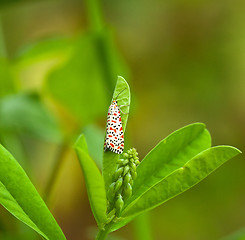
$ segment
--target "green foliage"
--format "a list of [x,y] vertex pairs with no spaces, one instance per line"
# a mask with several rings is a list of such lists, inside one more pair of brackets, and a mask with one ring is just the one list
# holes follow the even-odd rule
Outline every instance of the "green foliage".
[[84,135],[81,135],[76,142],[74,147],[77,153],[83,172],[85,179],[86,186],[92,211],[99,227],[101,228],[104,223],[106,222],[107,218],[106,213],[107,203],[105,190],[103,177],[102,176],[98,168],[92,158],[89,156],[88,151],[87,144]]
[[[89,140],[89,151],[84,135],[80,136],[74,146],[84,175],[89,199],[92,210],[100,230],[97,239],[105,239],[108,233],[124,226],[136,216],[144,212],[156,207],[198,183],[226,161],[240,153],[238,149],[228,146],[211,147],[211,137],[204,124],[200,123],[194,123],[176,131],[163,140],[147,154],[139,165],[136,149],[132,149],[122,155],[120,160],[120,155],[107,150],[103,155],[103,176],[88,151],[101,163],[103,147],[101,132],[93,128],[87,128],[87,135],[93,134],[97,136]],[[25,173],[18,163],[6,149],[0,146],[0,203],[17,218],[36,231],[47,240],[65,239],[64,235],[50,212]],[[17,95],[3,97],[0,103],[0,112],[2,116],[0,123],[0,128],[10,131],[23,132],[43,138],[47,137],[59,141],[61,137],[60,131],[56,122],[41,103],[38,95]],[[117,98],[118,104],[122,106],[122,112],[129,113],[130,93],[128,84],[122,77],[118,77],[117,83],[113,95],[113,99]],[[128,114],[122,114],[123,130],[126,130]],[[95,150],[97,154],[93,154],[94,148],[102,148]]]
[[11,132],[27,134],[40,138],[45,140],[58,142],[62,139],[62,135],[57,121],[45,107],[38,96],[34,94],[24,95],[23,93],[18,95],[12,95],[5,97],[0,100],[0,113],[1,117],[0,122],[0,127],[1,133],[6,132]]
[[142,197],[130,208],[124,210],[124,216],[133,216],[145,211],[147,211],[157,206],[179,194],[185,191],[199,182],[206,177],[217,168],[225,162],[240,153],[238,149],[228,146],[218,146],[207,149],[198,154],[180,167],[179,167],[168,175],[162,179],[162,181],[157,184],[152,186],[149,191],[142,195]]
[[[113,41],[113,34],[103,21],[103,15],[97,0],[89,0],[84,2],[87,8],[89,31],[83,35],[71,38],[58,38],[42,41],[26,47],[17,58],[12,55],[15,47],[21,43],[31,41],[21,27],[27,27],[25,22],[29,19],[24,16],[24,25],[20,24],[17,35],[10,32],[6,29],[22,16],[13,7],[13,16],[5,18],[6,25],[3,32],[0,25],[0,55],[5,58],[0,60],[0,139],[14,155],[20,160],[19,156],[24,155],[19,136],[28,135],[44,140],[59,142],[64,138],[54,116],[46,108],[39,96],[31,94],[15,94],[20,90],[26,90],[27,82],[41,85],[39,90],[43,99],[51,98],[56,105],[58,110],[62,107],[75,123],[76,130],[82,126],[84,134],[80,136],[75,145],[76,150],[84,175],[92,210],[100,230],[97,239],[104,239],[110,231],[121,228],[139,214],[156,207],[193,186],[229,159],[238,154],[239,150],[229,146],[219,146],[211,148],[211,137],[204,124],[195,123],[178,130],[163,140],[147,154],[138,167],[120,162],[120,155],[108,151],[103,153],[103,135],[99,129],[84,126],[105,114],[108,103],[108,95],[107,90],[112,93],[114,85],[114,78],[117,74],[125,76],[126,70]],[[177,81],[177,92],[183,93],[182,100],[187,95],[205,107],[208,101],[213,106],[213,110],[220,118],[222,112],[216,111],[219,106],[224,105],[224,99],[228,97],[220,88],[220,73],[224,70],[215,56],[211,58],[207,55],[206,64],[200,64],[193,60],[193,56],[186,58],[186,51],[189,52],[189,45],[185,34],[178,35],[178,21],[172,21],[173,14],[166,14],[166,18],[173,22],[176,31],[169,35],[171,39],[169,49],[170,58],[165,62],[158,62],[159,58],[153,57],[148,68],[154,70],[153,78],[159,77],[155,64],[164,65],[167,85],[164,81],[165,94],[172,100],[172,83]],[[0,203],[16,217],[47,239],[56,240],[65,239],[62,232],[25,173],[15,160],[4,148],[0,146]],[[130,92],[127,82],[119,76],[113,96],[115,98],[122,90],[126,89],[117,99],[120,105],[130,105]],[[34,0],[1,0],[0,7],[17,2],[25,15],[24,9],[28,2],[41,2]],[[210,52],[214,51],[213,42],[194,34],[192,38],[204,39],[205,44],[201,44],[201,51],[194,51],[201,53],[205,52],[203,46],[207,46]],[[31,238],[5,234],[0,236],[1,239],[31,239]],[[20,42],[12,42],[5,44],[4,32],[7,39],[15,36],[20,36]],[[244,230],[226,239],[244,239]],[[125,132],[128,115],[122,115],[123,127]],[[193,26],[193,14],[184,24]],[[242,22],[232,13],[229,18],[238,23]],[[183,51],[175,53],[176,38],[178,44]],[[35,39],[44,29],[31,35],[31,40]],[[178,70],[171,72],[169,65],[177,66]],[[222,58],[223,51],[217,48],[216,53]],[[204,27],[210,31],[210,18]],[[143,232],[140,239],[147,238],[147,231]],[[223,34],[226,27],[213,24],[221,29]],[[124,107],[122,112],[129,113],[129,107]],[[179,14],[180,19],[186,14],[185,10]],[[111,206],[107,204],[108,200],[115,208],[111,210]],[[11,56],[11,61],[6,59],[7,55]],[[206,66],[206,72],[199,66]],[[200,18],[199,23],[203,24],[204,20]],[[48,32],[53,29],[44,27]],[[192,91],[195,84],[197,91]],[[215,70],[215,60],[218,64]],[[213,112],[207,106],[209,113]],[[131,183],[133,177],[135,185]],[[58,18],[55,24],[59,25]],[[163,89],[159,88],[161,95]],[[127,173],[132,169],[131,175]],[[149,48],[146,52],[153,50]],[[225,74],[231,76],[235,74]]]
[[[64,106],[81,122],[86,123],[98,116],[102,114],[104,109],[105,109],[106,97],[104,89],[103,80],[99,64],[93,44],[93,36],[88,35],[77,39],[74,46],[73,53],[68,61],[60,66],[50,74],[46,82],[46,88],[47,93],[60,102]],[[98,99],[100,101],[94,101],[94,99]]]
[[0,145],[0,203],[12,214],[17,218],[33,229],[43,237],[48,240],[66,239],[59,226],[34,187],[24,171],[18,163],[13,157],[5,148]]
[[[68,43],[66,48],[70,49],[68,58],[49,74],[45,83],[45,92],[67,109],[80,123],[85,124],[102,115],[107,105],[108,95],[107,90],[111,90],[114,81],[111,81],[112,76],[114,77],[117,73],[124,72],[124,66],[121,62],[116,49],[114,49],[109,32],[105,30],[97,34],[90,33],[80,36],[72,41],[72,49]],[[108,86],[106,90],[105,85]]]
[[[98,234],[97,239],[105,239],[108,233],[122,227],[132,220],[133,218],[141,213],[156,207],[177,195],[187,190],[199,182],[225,162],[240,153],[238,149],[228,146],[223,146],[211,147],[211,137],[204,124],[200,123],[194,123],[178,130],[173,133],[160,142],[156,147],[151,150],[137,167],[138,163],[131,166],[130,163],[131,154],[124,153],[124,159],[119,159],[119,155],[109,151],[105,152],[103,158],[103,177],[108,200],[107,213],[108,220]],[[121,92],[117,100],[120,105],[126,105],[130,104],[130,94],[128,86],[126,82],[123,78],[119,78],[113,95],[113,99]],[[125,196],[125,190],[127,194],[127,186],[124,184],[130,181],[135,178],[134,184],[130,183],[130,192],[127,198]],[[122,115],[124,132],[127,120],[127,115]],[[127,174],[130,170],[132,177],[127,180]],[[96,175],[101,176],[96,167]],[[85,180],[87,174],[84,168]],[[87,191],[91,191],[91,186],[89,186]],[[91,205],[97,205],[90,200]],[[104,195],[104,188],[101,187]],[[86,162],[92,162],[92,158],[90,160]],[[126,87],[127,91],[123,91]],[[85,155],[83,157],[85,162]],[[105,197],[103,196],[103,202]]]
[[177,169],[181,167],[197,154],[211,146],[211,138],[209,132],[205,129],[205,125],[200,123],[195,123],[176,131],[163,140],[153,149],[149,153],[142,161],[137,170],[138,177],[136,179],[133,188],[133,196],[126,204],[125,208],[131,205],[134,201],[145,193],[167,176]]

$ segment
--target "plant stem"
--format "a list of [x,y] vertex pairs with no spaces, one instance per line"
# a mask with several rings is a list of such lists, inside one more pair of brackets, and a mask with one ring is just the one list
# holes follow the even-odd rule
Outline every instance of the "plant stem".
[[99,3],[99,0],[86,0],[85,2],[87,10],[87,15],[89,24],[92,31],[93,32],[98,32],[102,31],[104,27],[104,23],[102,15],[101,7]]
[[97,235],[96,240],[105,240],[108,235],[110,232],[111,227],[113,223],[112,221],[111,223],[107,224],[104,228],[104,229],[99,230],[98,234]]
[[97,54],[97,56],[99,60],[101,65],[101,69],[104,80],[110,92],[113,92],[113,88],[115,79],[114,80],[115,76],[113,69],[111,61],[110,46],[111,48],[110,43],[109,41],[111,36],[108,36],[108,29],[106,29],[106,25],[103,18],[103,14],[102,9],[100,5],[100,1],[98,0],[85,0],[89,29],[92,33],[94,37],[94,44]]
[[135,218],[135,220],[133,222],[135,237],[136,240],[149,240],[153,239],[153,236],[150,221],[150,217],[149,213],[145,213]]
[[62,163],[64,159],[65,153],[67,150],[67,144],[63,142],[59,147],[57,155],[55,160],[54,165],[49,178],[47,182],[47,183],[43,196],[43,198],[47,205],[48,205],[48,202],[50,194],[52,190],[60,169]]

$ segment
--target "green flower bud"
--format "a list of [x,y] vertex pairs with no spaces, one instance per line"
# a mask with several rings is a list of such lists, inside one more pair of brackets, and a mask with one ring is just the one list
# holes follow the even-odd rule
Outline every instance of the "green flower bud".
[[119,177],[123,172],[124,168],[123,167],[119,167],[121,168],[117,169],[114,175],[114,180],[117,180]]
[[108,192],[107,196],[109,201],[112,202],[113,202],[115,194],[115,190],[114,192],[115,188],[115,182],[114,182],[109,186],[108,191]]
[[130,167],[128,165],[124,167],[123,177],[124,176],[128,173],[128,172],[130,169]]
[[124,161],[124,159],[119,159],[118,161],[117,159],[117,164],[122,165]]
[[128,158],[128,154],[126,153],[124,153],[123,156],[126,160]]
[[132,187],[129,183],[124,187],[123,196],[125,200],[126,200],[131,197],[132,193]]
[[140,163],[141,162],[137,159],[135,162],[136,165],[138,166]]
[[124,183],[125,187],[129,182],[130,184],[130,180],[132,180],[131,174],[129,172],[125,175],[124,179]]
[[133,163],[131,163],[130,166],[135,173],[136,171],[136,165]]
[[124,202],[122,198],[121,194],[119,194],[115,203],[116,212],[116,216],[118,216],[119,218],[122,209],[124,205]]
[[133,183],[133,179],[131,177],[131,181],[130,179],[129,183],[132,187]]
[[123,165],[124,165],[128,164],[129,160],[127,159],[123,161]]
[[119,192],[118,191],[122,185],[123,181],[123,178],[121,177],[116,181],[115,188],[115,192]]
[[137,176],[137,175],[136,171],[130,171],[133,181]]

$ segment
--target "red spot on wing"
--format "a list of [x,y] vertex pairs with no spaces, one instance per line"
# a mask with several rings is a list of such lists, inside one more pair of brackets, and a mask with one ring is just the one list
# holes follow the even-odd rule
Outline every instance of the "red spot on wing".
[[114,120],[111,121],[114,123],[116,123],[116,121]]
[[115,129],[113,129],[116,134],[117,130]]
[[119,117],[119,121],[121,122],[121,117]]
[[112,135],[108,135],[108,137],[112,137]]
[[117,116],[117,114],[115,113],[112,115]]
[[114,144],[110,143],[110,146],[114,148]]
[[122,136],[121,134],[120,138],[124,138],[123,134]]
[[118,130],[121,131],[123,130],[122,127]]
[[111,126],[110,129],[110,130],[114,130]]

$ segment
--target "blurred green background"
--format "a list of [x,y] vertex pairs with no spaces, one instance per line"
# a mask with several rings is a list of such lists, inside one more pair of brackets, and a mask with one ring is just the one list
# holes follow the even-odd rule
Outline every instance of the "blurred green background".
[[[137,148],[141,159],[161,140],[176,129],[193,122],[204,122],[211,133],[214,145],[229,144],[237,147],[244,152],[245,124],[245,2],[241,0],[199,0],[150,1],[74,0],[0,0],[0,141],[18,160],[48,205],[69,240],[92,239],[97,228],[89,206],[82,173],[72,147],[77,136],[82,132],[87,136],[90,153],[101,167],[102,150],[106,115],[117,76],[121,75],[129,81],[132,93],[132,102],[126,135],[127,146]],[[166,203],[113,234],[112,239],[161,240],[193,240],[222,239],[245,227],[245,163],[242,155],[231,160],[202,182],[190,190]],[[23,239],[28,240],[39,239],[36,233],[26,227],[7,212],[4,208],[0,207],[0,239],[9,240]]]

